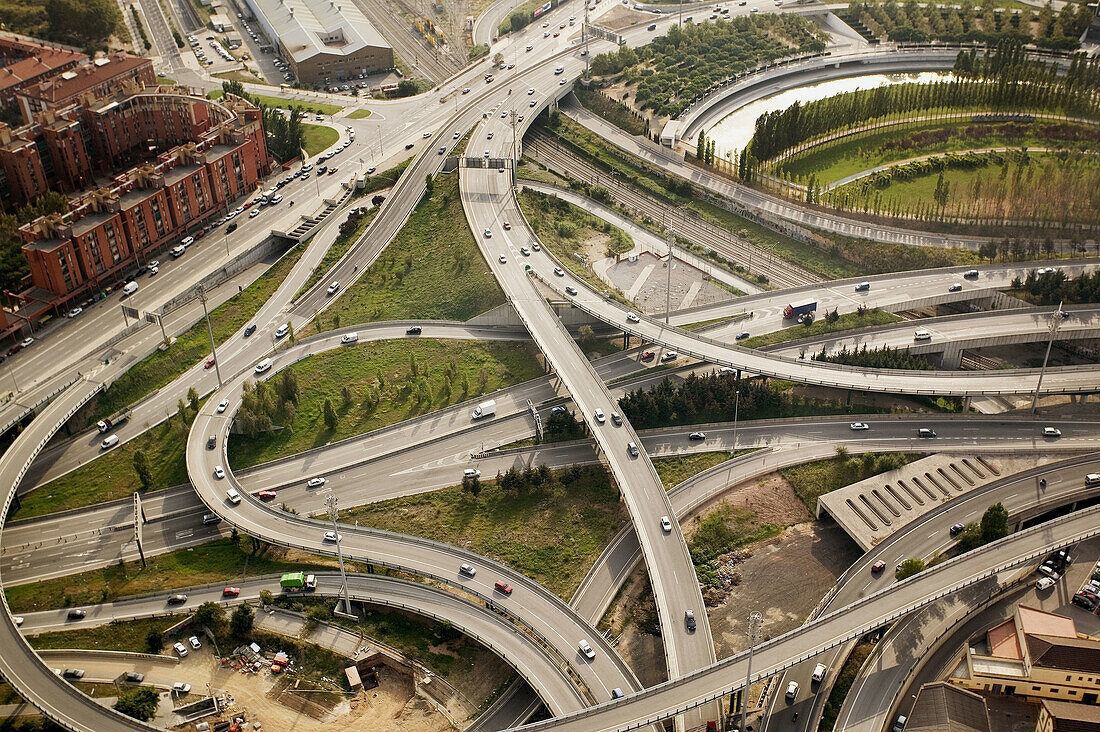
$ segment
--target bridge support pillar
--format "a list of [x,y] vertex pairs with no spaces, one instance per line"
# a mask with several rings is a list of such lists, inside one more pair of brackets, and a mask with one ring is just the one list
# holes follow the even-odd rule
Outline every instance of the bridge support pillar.
[[941,360],[941,367],[945,369],[957,369],[961,364],[962,350],[958,345],[948,344],[943,352]]
[[850,410],[852,402],[852,389],[847,389],[846,396],[845,407]]
[[965,414],[969,412],[971,407],[971,403],[972,397],[968,395],[964,399],[962,412]]

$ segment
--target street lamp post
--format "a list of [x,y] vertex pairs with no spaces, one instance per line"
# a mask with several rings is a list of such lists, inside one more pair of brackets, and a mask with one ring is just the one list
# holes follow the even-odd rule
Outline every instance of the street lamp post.
[[352,616],[347,580],[342,554],[341,543],[341,537],[339,531],[337,522],[338,512],[338,498],[334,495],[329,495],[325,501],[329,516],[332,522],[334,534],[335,534],[338,559],[342,582],[342,589],[344,605],[344,614]]
[[1057,330],[1064,318],[1062,307],[1064,302],[1060,301],[1057,310],[1050,317],[1048,342],[1043,362],[1034,392],[1031,408],[1031,413],[1034,415],[1037,409],[1037,402],[1052,346]]
[[735,390],[735,416],[733,430],[733,442],[732,451],[736,451],[737,447],[737,428],[738,422],[739,400],[739,390]]
[[673,265],[673,236],[670,220],[670,225],[667,231],[668,258],[666,276],[666,303],[665,324],[669,326],[670,318],[670,305],[671,283],[671,272]]
[[751,669],[756,637],[758,631],[762,621],[762,617],[761,613],[757,611],[752,611],[749,617],[749,653],[745,683],[742,695],[742,709],[740,731],[746,732],[747,708],[747,703],[749,692],[749,688],[751,681]]
[[220,374],[220,367],[216,353],[216,347],[208,312],[205,293],[203,288],[200,284],[197,289],[199,298],[202,304],[205,319],[212,350],[212,356],[219,387],[222,388],[222,380]]

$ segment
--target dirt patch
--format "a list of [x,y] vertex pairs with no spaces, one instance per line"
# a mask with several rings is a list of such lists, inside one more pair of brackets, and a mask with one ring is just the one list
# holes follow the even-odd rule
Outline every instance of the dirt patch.
[[757,609],[763,616],[762,639],[769,639],[801,625],[826,592],[832,587],[840,573],[859,557],[861,551],[836,524],[804,523],[789,527],[780,535],[752,545],[752,555],[740,564],[742,583],[733,589],[723,604],[708,610],[718,658],[724,658],[746,649],[748,614]]
[[597,21],[599,25],[612,30],[619,30],[638,23],[652,16],[648,14],[635,11],[627,7],[619,5],[599,17]]
[[590,264],[593,264],[608,257],[608,246],[611,239],[609,235],[594,231],[591,235],[583,239],[577,246],[577,251],[585,256]]
[[621,656],[633,670],[645,688],[667,680],[667,668],[660,636],[655,634],[657,622],[656,609],[646,571],[641,566],[627,580],[623,588],[613,602],[599,625],[599,630],[608,630],[612,639],[618,638],[616,648]]
[[797,497],[790,483],[781,476],[773,473],[738,487],[734,491],[700,506],[690,520],[683,524],[684,536],[690,541],[702,518],[725,505],[741,510],[747,510],[756,514],[754,523],[786,526],[806,521],[812,518],[805,506]]

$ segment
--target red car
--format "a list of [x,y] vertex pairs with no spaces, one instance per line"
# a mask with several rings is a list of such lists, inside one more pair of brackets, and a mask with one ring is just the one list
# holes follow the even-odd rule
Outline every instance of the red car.
[[275,491],[271,490],[261,490],[257,492],[256,496],[262,500],[267,500],[274,499],[277,495]]
[[885,569],[886,565],[885,561],[879,560],[874,563],[871,568],[873,573],[877,573],[881,572]]
[[509,221],[504,221],[503,223],[503,227],[506,231],[511,229],[511,225]]
[[240,593],[240,589],[237,587],[228,586],[223,589],[223,597],[237,597]]
[[513,588],[508,584],[501,580],[495,581],[495,589],[500,592],[506,595],[510,595]]
[[212,368],[215,364],[215,359],[216,358],[212,357],[205,362],[204,369],[208,369]]
[[655,357],[655,353],[652,351],[646,351],[641,354],[640,360],[647,361],[652,359]]
[[196,240],[202,238],[207,232],[207,228],[204,227],[204,228],[198,231],[193,235]]

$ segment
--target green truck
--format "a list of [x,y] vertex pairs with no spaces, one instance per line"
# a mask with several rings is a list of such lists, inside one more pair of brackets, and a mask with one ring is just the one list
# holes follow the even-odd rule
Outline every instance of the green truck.
[[283,574],[280,580],[281,589],[286,592],[308,591],[312,591],[316,589],[316,579],[315,575],[302,572],[293,572]]

